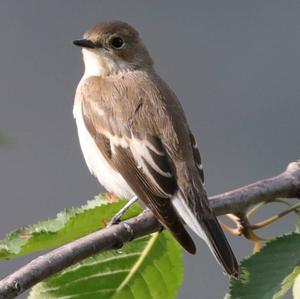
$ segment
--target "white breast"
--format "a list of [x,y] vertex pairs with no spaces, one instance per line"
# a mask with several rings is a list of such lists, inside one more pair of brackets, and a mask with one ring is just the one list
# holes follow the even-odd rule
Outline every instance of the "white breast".
[[113,193],[120,197],[128,199],[132,198],[134,194],[131,189],[121,175],[112,168],[103,156],[95,143],[93,138],[88,131],[85,125],[82,114],[81,103],[80,101],[75,101],[73,112],[76,121],[78,132],[79,139],[81,148],[87,165],[91,173],[95,175],[99,181],[108,191]]

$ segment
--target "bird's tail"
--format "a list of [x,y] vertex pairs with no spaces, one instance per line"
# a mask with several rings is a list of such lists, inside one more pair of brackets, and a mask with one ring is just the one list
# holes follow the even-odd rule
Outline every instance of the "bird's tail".
[[177,212],[188,226],[200,237],[206,242],[218,262],[228,274],[233,276],[238,277],[239,273],[239,268],[238,263],[221,227],[216,217],[209,209],[206,194],[204,189],[200,188],[199,192],[195,193],[190,191],[186,193],[179,191],[177,195],[173,200],[173,205]]

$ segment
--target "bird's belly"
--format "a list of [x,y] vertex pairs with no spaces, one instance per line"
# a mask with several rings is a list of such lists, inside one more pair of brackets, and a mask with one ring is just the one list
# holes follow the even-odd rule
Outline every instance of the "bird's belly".
[[87,165],[91,173],[95,175],[100,183],[100,184],[104,186],[107,191],[112,192],[118,196],[128,199],[132,198],[134,195],[134,193],[128,185],[122,176],[112,168],[101,153],[87,129],[84,123],[81,111],[75,110],[74,113],[76,120],[80,145]]

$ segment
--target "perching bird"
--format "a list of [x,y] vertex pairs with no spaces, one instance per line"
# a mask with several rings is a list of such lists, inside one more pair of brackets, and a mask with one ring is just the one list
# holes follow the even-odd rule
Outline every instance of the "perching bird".
[[215,216],[209,207],[207,195],[203,186],[204,179],[200,155],[193,135],[189,127],[183,110],[175,94],[154,70],[153,61],[135,29],[126,23],[119,21],[110,21],[97,24],[85,33],[83,39],[74,41],[74,44],[82,48],[85,72],[77,88],[73,112],[76,120],[81,148],[86,162],[90,170],[107,190],[121,197],[134,200],[138,198],[148,207],[163,226],[170,231],[179,243],[191,254],[195,254],[196,250],[194,242],[186,230],[184,224],[188,226],[205,241],[218,261],[228,274],[237,276],[239,271],[237,261]]

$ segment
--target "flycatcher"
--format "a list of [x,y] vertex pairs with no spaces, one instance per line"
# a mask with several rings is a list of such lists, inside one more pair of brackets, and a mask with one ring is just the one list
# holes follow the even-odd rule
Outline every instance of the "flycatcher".
[[237,261],[215,216],[209,207],[207,195],[203,186],[204,179],[202,166],[197,144],[188,124],[183,110],[175,94],[154,70],[152,58],[141,40],[137,31],[126,23],[119,21],[110,21],[97,24],[85,33],[83,39],[74,41],[74,44],[82,48],[85,72],[77,88],[73,112],[76,120],[81,148],[88,167],[106,189],[120,197],[134,200],[139,199],[150,209],[161,224],[170,231],[179,243],[191,254],[195,254],[196,250],[194,242],[186,230],[184,224],[188,226],[205,241],[216,258],[228,274],[237,276],[239,271]]

